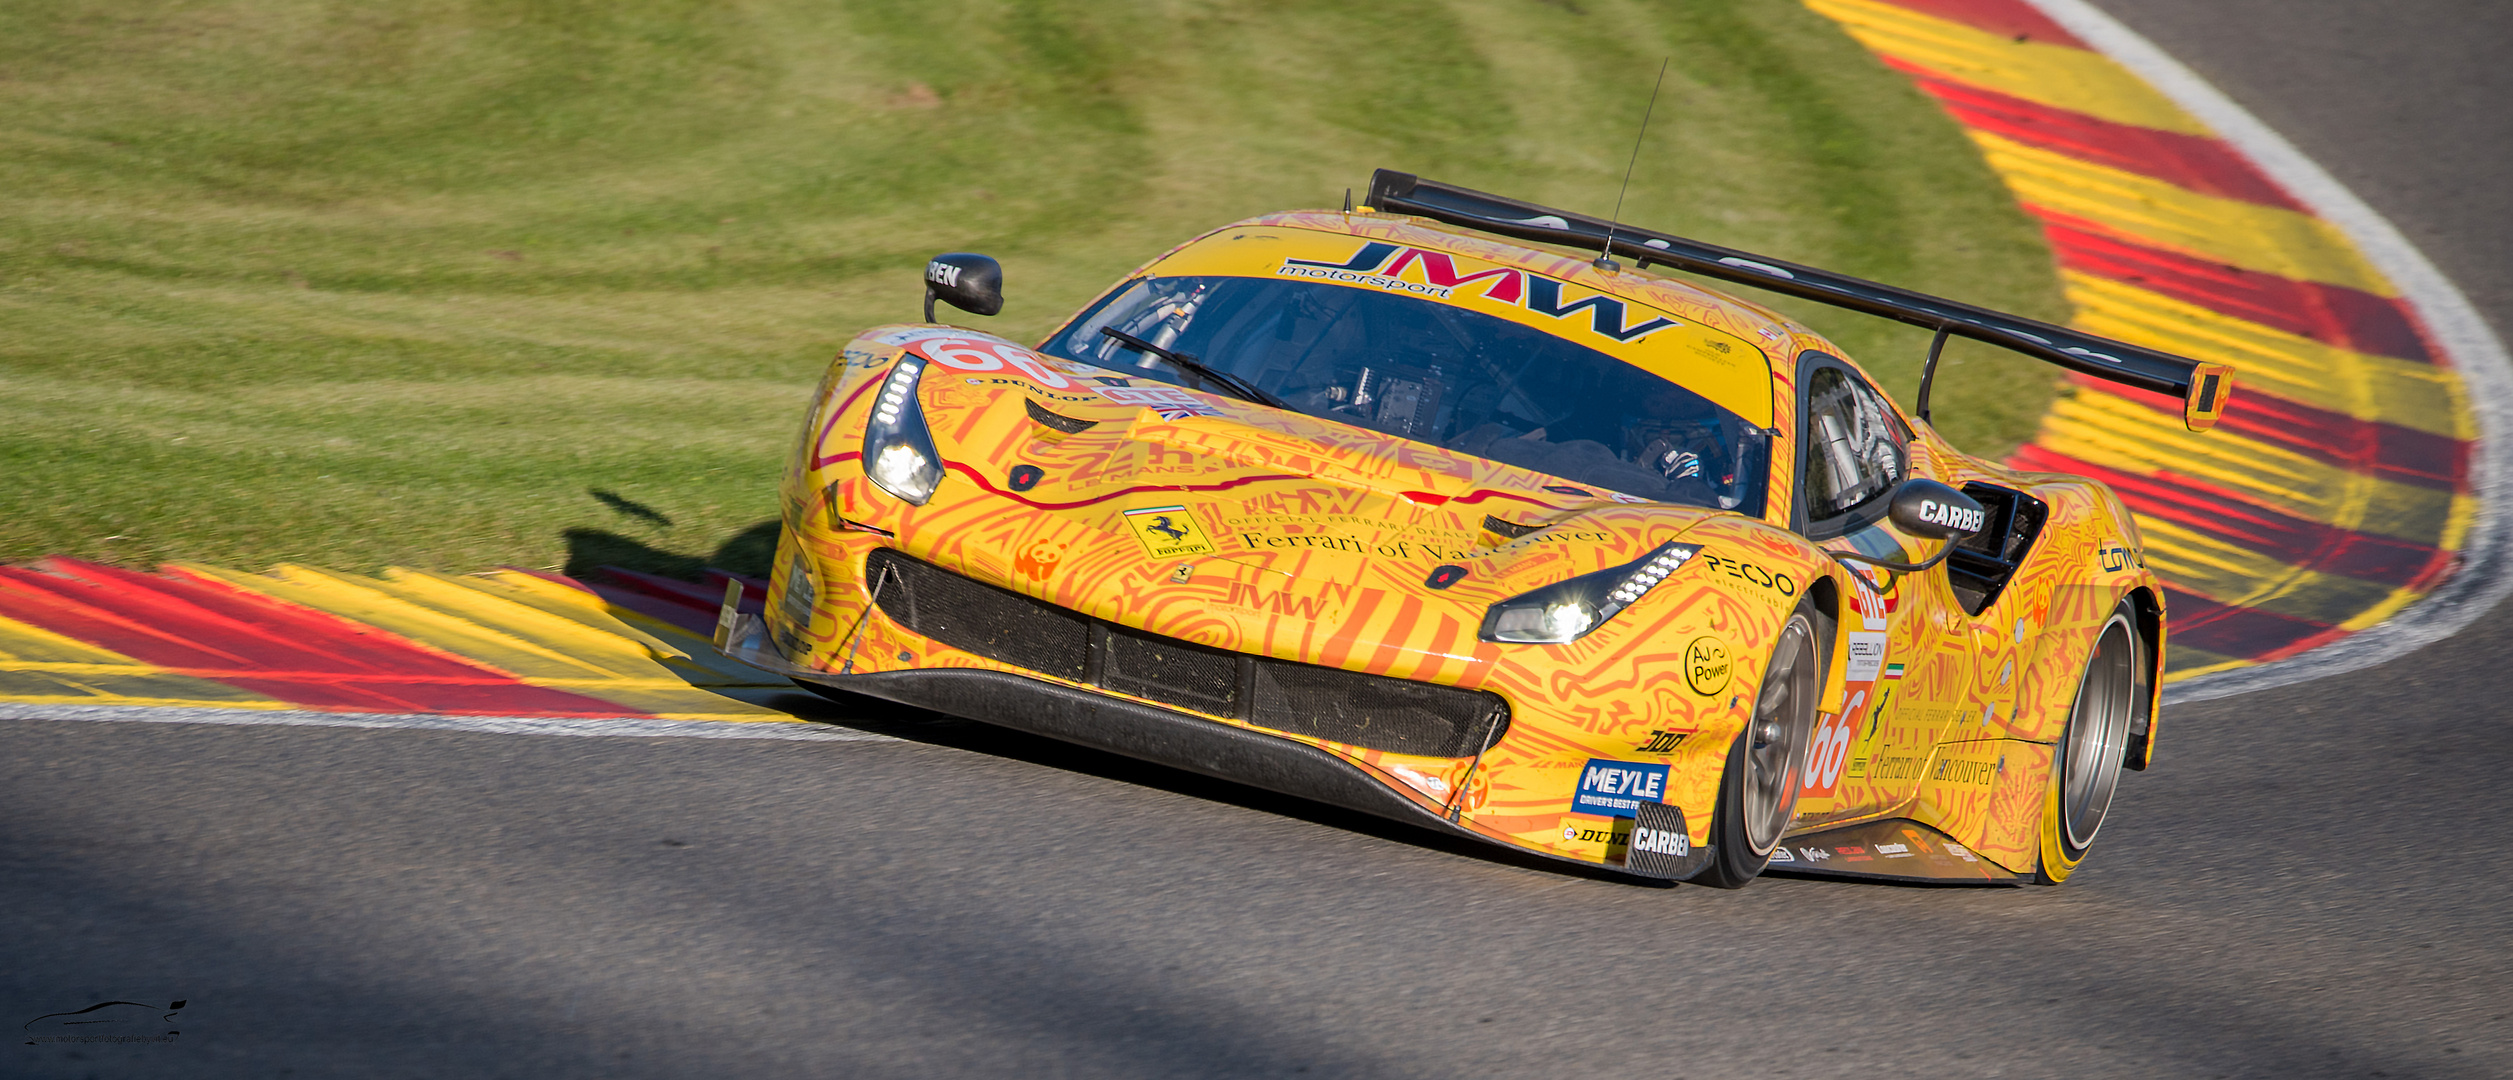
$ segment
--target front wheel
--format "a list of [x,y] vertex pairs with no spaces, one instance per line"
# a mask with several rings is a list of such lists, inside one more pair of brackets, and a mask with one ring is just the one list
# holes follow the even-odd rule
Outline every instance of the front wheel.
[[2055,751],[2042,828],[2042,859],[2035,878],[2041,884],[2056,884],[2069,876],[2085,856],[2107,816],[2125,761],[2131,731],[2138,712],[2149,705],[2147,657],[2130,602],[2124,599],[2098,633],[2065,730]]
[[1799,773],[1814,718],[1823,665],[1813,608],[1802,603],[1783,627],[1764,675],[1748,728],[1737,737],[1729,753],[1710,830],[1713,858],[1691,881],[1719,888],[1741,888],[1762,872],[1794,815]]

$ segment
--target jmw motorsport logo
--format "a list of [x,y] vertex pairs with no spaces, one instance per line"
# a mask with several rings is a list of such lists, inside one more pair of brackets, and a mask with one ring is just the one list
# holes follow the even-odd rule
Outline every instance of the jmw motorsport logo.
[[[1348,282],[1447,300],[1456,288],[1486,281],[1481,295],[1487,299],[1523,306],[1531,311],[1558,319],[1588,311],[1593,332],[1627,344],[1681,323],[1659,316],[1635,325],[1626,325],[1628,307],[1622,300],[1599,293],[1565,304],[1562,299],[1563,282],[1504,266],[1461,276],[1449,254],[1370,241],[1343,263],[1287,258],[1277,275]],[[1418,268],[1423,280],[1417,283],[1402,276],[1408,268]]]

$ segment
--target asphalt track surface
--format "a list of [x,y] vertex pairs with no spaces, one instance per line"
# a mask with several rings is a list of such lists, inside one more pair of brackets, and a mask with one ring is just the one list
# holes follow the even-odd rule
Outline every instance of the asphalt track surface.
[[[6,1024],[112,995],[188,1001],[175,1044],[6,1047],[0,1074],[34,1077],[1568,1076],[2507,1076],[2513,1065],[2513,903],[2500,834],[2513,804],[2513,606],[2444,643],[2367,672],[2172,710],[2158,768],[2129,777],[2093,861],[2062,888],[1960,891],[1768,878],[1739,893],[1568,876],[1393,825],[1059,745],[894,710],[846,710],[847,723],[898,738],[816,743],[510,736],[437,732],[0,720],[0,1003]],[[2492,0],[2104,0],[2102,5],[2251,108],[2399,225],[2505,333],[2513,328],[2513,77],[2496,57],[2513,39],[2513,9]]]

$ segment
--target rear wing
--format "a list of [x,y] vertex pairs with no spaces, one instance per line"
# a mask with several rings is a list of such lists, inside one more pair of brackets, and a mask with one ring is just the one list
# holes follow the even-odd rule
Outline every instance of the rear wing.
[[1501,236],[1630,256],[1642,269],[1654,263],[1721,280],[1810,300],[1937,331],[1919,395],[1919,414],[1924,420],[1936,362],[1947,336],[1959,336],[2025,354],[2089,376],[2180,399],[2188,429],[2206,431],[2220,418],[2233,388],[2233,370],[2229,365],[2201,362],[2057,326],[1836,273],[1484,193],[1381,168],[1372,177],[1367,206],[1380,211],[1418,216]]

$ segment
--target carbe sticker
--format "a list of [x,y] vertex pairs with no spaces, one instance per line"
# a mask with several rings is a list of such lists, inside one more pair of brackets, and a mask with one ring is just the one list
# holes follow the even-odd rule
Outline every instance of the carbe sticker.
[[1985,523],[1985,510],[1959,506],[1923,499],[1920,504],[1919,517],[1921,521],[1966,533],[1978,533]]

